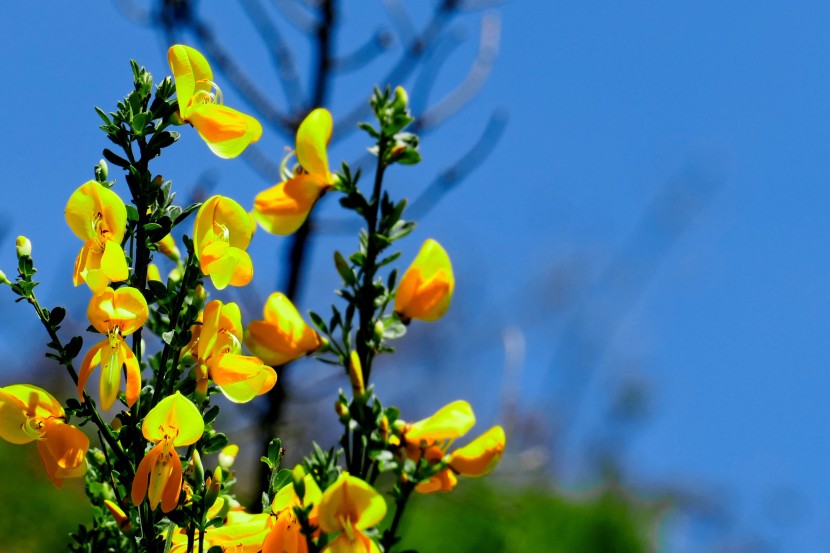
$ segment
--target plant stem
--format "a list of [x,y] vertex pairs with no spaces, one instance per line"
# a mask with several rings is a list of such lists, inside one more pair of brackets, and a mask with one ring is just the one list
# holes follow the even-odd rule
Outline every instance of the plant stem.
[[[84,391],[82,395],[82,400],[85,407],[85,413],[93,422],[102,434],[105,440],[118,458],[131,474],[134,469],[126,455],[110,432],[109,428],[103,421],[97,411],[94,407],[91,398]],[[29,303],[33,306],[41,322],[55,345],[58,352],[65,360],[64,366],[66,367],[73,381],[77,387],[78,381],[78,375],[71,362],[67,357],[65,349],[55,330],[43,314],[43,310],[40,305],[33,291],[32,291],[28,299]]]
[[396,542],[396,536],[397,530],[402,518],[406,505],[411,494],[415,487],[414,484],[408,482],[401,485],[403,486],[400,496],[396,500],[396,511],[391,527],[384,532],[381,544],[385,552],[389,553]]
[[390,141],[388,137],[382,134],[378,143],[378,158],[372,195],[370,200],[368,212],[365,216],[367,224],[367,236],[366,257],[363,267],[361,287],[357,296],[359,303],[358,309],[359,315],[359,325],[356,335],[356,349],[361,362],[364,384],[368,387],[374,353],[369,344],[373,333],[375,309],[374,301],[376,296],[373,280],[377,269],[376,264],[379,251],[375,235],[377,231],[377,224],[383,178],[386,166],[385,159],[388,146]]

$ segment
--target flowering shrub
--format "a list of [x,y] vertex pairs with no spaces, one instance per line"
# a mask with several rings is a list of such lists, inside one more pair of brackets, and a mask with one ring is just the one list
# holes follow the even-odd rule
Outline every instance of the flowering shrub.
[[[361,177],[345,164],[332,174],[326,149],[334,125],[331,113],[315,108],[297,128],[295,166],[283,163],[283,181],[259,194],[250,213],[229,197],[213,196],[203,203],[181,207],[173,204],[172,183],[151,172],[150,162],[181,137],[172,127],[191,124],[217,156],[231,159],[260,137],[263,129],[255,119],[221,104],[221,95],[205,58],[190,46],[174,45],[168,55],[175,81],[168,77],[153,89],[153,77],[133,62],[134,89],[110,114],[98,109],[106,135],[121,151],[105,149],[95,177],[69,196],[65,217],[70,228],[84,243],[71,273],[74,285],[87,284],[91,293],[87,314],[91,332],[100,334],[77,365],[85,340],[78,335],[65,341],[58,333],[66,310],[41,306],[36,296],[31,242],[22,237],[17,241],[18,273],[14,283],[0,272],[0,282],[33,306],[49,337],[47,355],[65,367],[79,393],[62,404],[46,391],[26,383],[0,387],[0,437],[16,445],[36,441],[49,478],[59,487],[63,479],[84,477],[94,515],[92,523],[72,536],[71,551],[193,552],[389,552],[395,547],[404,509],[413,494],[453,490],[459,475],[471,477],[489,474],[504,453],[505,433],[497,425],[459,449],[452,445],[476,423],[471,405],[459,399],[426,419],[410,423],[395,407],[384,407],[369,382],[375,357],[391,352],[411,322],[440,320],[450,306],[455,282],[449,256],[436,240],[427,240],[398,283],[394,245],[409,234],[415,223],[404,219],[406,200],[394,201],[382,186],[387,168],[419,162],[418,137],[404,130],[412,121],[403,89],[376,91],[370,101],[377,123],[360,125],[373,141],[377,164],[370,195],[357,186]],[[234,463],[238,450],[214,425],[220,407],[213,402],[219,392],[232,402],[245,403],[272,389],[278,376],[273,367],[307,355],[341,366],[352,394],[340,393],[334,408],[344,430],[338,446],[325,451],[315,444],[303,463],[291,469],[281,467],[281,442],[275,437],[262,460],[272,472],[261,513],[246,513],[234,498]],[[354,254],[333,254],[342,285],[329,320],[309,312],[310,325],[286,296],[274,291],[263,306],[263,319],[244,325],[238,305],[208,298],[207,289],[247,285],[255,268],[247,249],[257,223],[270,233],[291,234],[302,225],[318,199],[325,193],[339,194],[341,205],[364,222]],[[165,283],[152,261],[156,252],[173,260],[178,266]],[[192,229],[177,246],[170,233],[195,213]],[[109,179],[109,163],[123,169],[125,186]],[[159,337],[159,351],[144,351],[144,333]],[[218,452],[218,465],[207,471],[201,458]],[[86,388],[95,369],[101,373],[97,393]],[[101,444],[93,448],[79,426],[91,429]],[[118,413],[107,423],[105,412],[115,405]]]

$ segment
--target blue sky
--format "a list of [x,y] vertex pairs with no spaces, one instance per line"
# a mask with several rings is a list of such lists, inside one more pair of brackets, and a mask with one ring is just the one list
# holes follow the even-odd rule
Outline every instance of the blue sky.
[[[504,108],[510,117],[500,143],[485,163],[429,213],[404,249],[410,258],[425,237],[437,237],[453,257],[459,284],[454,311],[439,325],[415,331],[451,353],[419,362],[453,371],[447,389],[433,392],[418,417],[458,395],[474,395],[486,422],[494,420],[505,372],[503,335],[522,336],[526,349],[508,385],[519,392],[521,409],[549,426],[568,424],[562,451],[565,479],[578,488],[589,476],[582,472],[591,445],[604,430],[609,399],[622,382],[639,382],[649,391],[648,414],[618,452],[629,480],[645,489],[679,488],[726,512],[729,530],[711,529],[682,515],[669,519],[663,547],[666,551],[705,551],[714,546],[750,542],[750,550],[820,552],[829,537],[830,368],[827,241],[830,167],[829,5],[815,1],[792,5],[746,2],[679,1],[675,2],[510,2],[498,8],[502,43],[492,76],[472,103],[423,141],[423,166],[392,175],[396,193],[413,196],[476,141],[492,110]],[[110,107],[130,89],[128,60],[135,57],[158,77],[167,73],[162,43],[153,30],[132,25],[109,3],[61,5],[35,10],[18,3],[7,5],[0,26],[4,157],[0,219],[11,229],[0,246],[0,269],[14,268],[13,237],[22,232],[33,238],[46,304],[67,300],[83,307],[86,290],[68,290],[69,270],[79,247],[63,225],[62,211],[69,193],[90,177],[105,144],[92,106]],[[186,189],[206,171],[216,177],[216,189],[247,205],[266,184],[241,162],[213,158],[191,129],[183,128],[183,142],[158,167]],[[221,28],[221,39],[282,102],[266,55],[238,9],[220,13],[203,2],[206,18]],[[348,237],[322,237],[310,269],[304,308],[323,309],[336,283],[327,248],[350,248]],[[433,99],[449,91],[470,66],[481,13],[458,20],[460,45],[438,74]],[[388,61],[339,81],[330,106],[336,119],[369,90]],[[253,246],[262,259],[253,288],[262,297],[273,289],[279,269],[269,261],[283,242],[258,232]],[[584,407],[564,415],[558,403],[585,360],[569,353],[589,351],[591,375],[584,389]],[[345,11],[340,41],[345,50],[361,42],[382,17]],[[7,302],[0,353],[11,353],[20,335],[11,320],[24,310]],[[355,159],[365,144],[350,139],[333,149],[334,159]],[[261,146],[277,160],[288,141],[267,131]],[[381,377],[378,384],[401,396],[392,376]],[[335,202],[324,202],[322,216],[337,217]],[[305,51],[296,33],[288,33],[290,43]],[[298,66],[305,75],[308,55],[299,55]],[[245,106],[226,90],[228,105]],[[417,352],[404,352],[417,367]]]

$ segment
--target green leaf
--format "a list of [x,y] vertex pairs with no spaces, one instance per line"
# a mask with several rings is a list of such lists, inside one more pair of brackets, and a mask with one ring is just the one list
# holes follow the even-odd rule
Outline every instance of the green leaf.
[[66,312],[63,307],[58,306],[52,309],[52,310],[48,315],[48,320],[53,327],[59,324],[65,318]]
[[309,316],[312,322],[319,330],[325,334],[329,333],[325,322],[320,315],[312,311],[309,311]]
[[103,155],[106,160],[122,168],[126,168],[130,166],[129,162],[123,158],[117,155],[106,147],[103,151]]
[[334,251],[334,259],[336,268],[346,285],[353,286],[356,282],[356,277],[354,272],[339,251]]
[[78,336],[74,336],[67,344],[64,349],[66,356],[70,359],[74,359],[79,353],[83,345],[83,341],[82,337]]

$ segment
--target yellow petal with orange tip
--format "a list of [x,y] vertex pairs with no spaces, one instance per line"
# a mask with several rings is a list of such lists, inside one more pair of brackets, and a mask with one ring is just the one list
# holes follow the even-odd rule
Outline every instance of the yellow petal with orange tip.
[[186,119],[186,115],[193,98],[197,93],[209,93],[213,85],[213,78],[212,71],[205,57],[199,52],[193,48],[185,45],[172,45],[168,51],[168,61],[174,76],[179,109],[182,117]]
[[212,380],[218,385],[225,396],[234,403],[244,403],[270,390],[276,382],[277,378],[276,372],[270,367],[263,364],[261,360],[255,357],[232,354],[226,354],[212,358],[208,364]]
[[308,114],[299,126],[296,137],[296,153],[299,163],[307,173],[321,175],[327,182],[331,182],[326,148],[331,136],[333,128],[332,114],[323,108],[317,108]]
[[250,144],[259,140],[262,134],[261,124],[254,118],[229,107],[215,104],[199,104],[193,106],[187,113],[186,119],[190,122],[214,154],[221,158],[227,159],[234,158],[241,154]]
[[198,441],[204,431],[204,421],[198,409],[192,402],[177,391],[172,395],[164,398],[146,415],[142,427],[142,433],[147,440],[156,443],[160,442],[167,436],[171,438],[174,446],[189,445]]
[[434,321],[443,316],[449,308],[454,288],[454,278],[450,260],[445,250],[435,240],[429,239],[424,242],[418,254],[404,274],[399,284],[395,300],[395,310],[403,319],[416,319],[426,321]]
[[499,426],[494,426],[469,444],[452,452],[450,456],[449,465],[456,472],[465,476],[474,477],[483,476],[490,473],[498,463],[504,452],[506,438],[503,428]]
[[254,204],[253,217],[267,232],[280,235],[288,235],[293,233],[302,226],[316,202],[330,187],[325,177],[318,174],[300,174],[278,184],[261,192],[255,197]]
[[467,401],[457,400],[443,407],[430,417],[412,424],[405,431],[406,441],[412,443],[426,442],[430,444],[446,440],[452,440],[465,434],[475,423],[475,416],[471,407]]
[[451,491],[457,485],[457,477],[448,469],[444,469],[431,477],[428,481],[417,484],[415,489],[417,492],[426,494],[430,493]]
[[245,343],[252,352],[266,363],[273,366],[281,365],[317,350],[321,344],[318,334],[309,326],[305,322],[293,303],[283,293],[275,292],[270,295],[264,306],[264,320],[249,323],[245,338]]
[[340,475],[335,483],[324,491],[318,510],[320,528],[327,533],[331,533],[344,531],[343,523],[351,523],[355,529],[362,530],[378,524],[384,517],[386,513],[386,503],[382,496],[370,485],[361,479],[344,472]]

